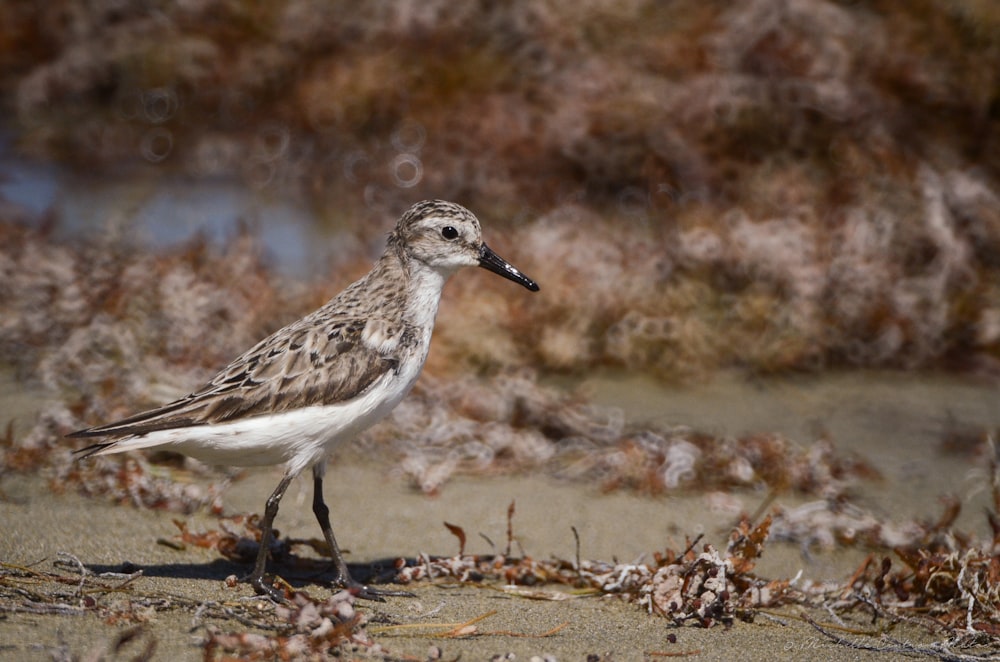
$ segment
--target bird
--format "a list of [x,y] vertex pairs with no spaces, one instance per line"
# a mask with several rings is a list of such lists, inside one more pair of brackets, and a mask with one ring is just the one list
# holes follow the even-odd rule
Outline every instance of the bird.
[[284,465],[283,477],[267,499],[261,523],[261,539],[252,572],[243,579],[259,594],[281,603],[284,595],[264,578],[279,503],[291,482],[306,469],[313,471],[312,509],[331,553],[335,574],[333,582],[370,601],[405,593],[367,586],[353,579],[334,535],[322,490],[326,465],[332,451],[388,415],[414,385],[425,363],[444,284],[456,272],[465,266],[479,266],[536,292],[540,286],[483,243],[480,221],[471,211],[456,203],[439,200],[418,201],[401,215],[373,269],[313,312],[269,335],[230,363],[201,388],[177,400],[118,421],[72,432],[67,437],[106,439],[76,451],[80,458],[143,449],[176,451],[212,465],[241,466]]

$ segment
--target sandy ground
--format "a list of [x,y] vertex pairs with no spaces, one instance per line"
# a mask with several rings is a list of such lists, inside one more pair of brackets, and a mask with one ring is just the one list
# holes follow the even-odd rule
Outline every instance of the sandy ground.
[[[701,497],[651,499],[624,495],[596,495],[583,486],[554,484],[543,477],[464,479],[451,483],[439,497],[430,498],[414,493],[376,468],[355,466],[332,467],[326,495],[336,511],[336,528],[353,561],[419,553],[456,554],[457,542],[441,523],[446,520],[502,543],[505,538],[507,503],[516,499],[515,535],[526,552],[532,556],[574,558],[571,524],[579,528],[583,557],[626,560],[684,541],[682,531],[707,528],[707,538],[721,545],[725,540],[725,517],[711,516]],[[566,621],[569,625],[552,638],[536,639],[483,635],[463,640],[444,640],[429,636],[376,636],[377,641],[394,653],[424,656],[431,645],[439,645],[449,659],[461,652],[463,659],[487,659],[495,654],[514,652],[520,660],[549,653],[568,660],[584,659],[589,654],[614,654],[613,659],[641,659],[643,652],[700,650],[714,656],[767,659],[791,647],[820,647],[826,655],[855,659],[855,652],[825,643],[811,627],[786,614],[786,626],[762,617],[752,624],[737,623],[733,630],[677,628],[614,599],[590,598],[553,602],[510,597],[496,590],[417,586],[415,598],[391,598],[386,604],[362,603],[361,607],[373,620],[400,623],[457,624],[494,610],[498,613],[479,624],[480,630],[542,633]],[[0,516],[8,533],[0,542],[0,557],[4,562],[50,569],[59,552],[70,552],[95,572],[116,571],[127,563],[144,568],[144,577],[131,585],[136,594],[180,595],[197,600],[228,601],[252,594],[246,587],[225,588],[225,576],[245,573],[249,568],[225,561],[214,552],[190,547],[181,552],[157,543],[157,538],[176,538],[175,515],[133,509],[67,495],[53,495],[38,478],[14,478],[3,483],[8,500],[0,505]],[[104,623],[93,614],[66,616],[10,614],[0,624],[1,655],[8,659],[50,659],[60,646],[78,655],[107,645],[119,627]],[[762,574],[788,576],[803,568],[810,576],[843,577],[862,558],[858,551],[819,554],[811,563],[789,546],[774,545],[762,560]],[[191,631],[194,620],[190,611],[157,614],[149,626],[157,642],[158,659],[194,659],[205,631]],[[304,480],[292,488],[277,521],[283,534],[302,538],[318,535],[309,507],[309,488]],[[226,495],[227,506],[234,511],[255,510],[280,476],[277,472],[261,471],[238,483]],[[215,530],[214,518],[198,515],[186,519],[192,529]],[[468,553],[490,553],[490,547],[481,537],[470,535]],[[71,603],[74,586],[59,586]],[[224,623],[226,630],[241,630],[238,623]],[[312,584],[307,590],[322,592],[328,589]],[[678,636],[677,644],[667,642],[670,632]]]
[[[563,483],[541,476],[463,478],[449,482],[435,498],[416,493],[373,461],[351,457],[331,467],[325,491],[339,538],[353,564],[423,553],[454,555],[458,544],[441,522],[459,524],[469,535],[469,553],[490,553],[490,547],[478,532],[503,545],[509,502],[516,500],[515,535],[522,549],[535,558],[574,558],[576,548],[570,526],[578,528],[583,558],[631,560],[666,547],[682,547],[685,534],[705,533],[706,541],[723,547],[733,514],[711,509],[705,494],[652,497],[599,493],[593,486]],[[478,624],[479,634],[461,640],[425,634],[390,632],[373,635],[390,653],[424,658],[432,645],[440,646],[446,659],[480,660],[513,652],[519,660],[550,654],[561,660],[579,660],[593,654],[616,660],[657,659],[656,653],[695,653],[710,659],[866,659],[884,655],[831,643],[789,609],[726,628],[675,627],[613,598],[587,597],[561,601],[528,600],[489,587],[417,585],[414,598],[391,598],[385,603],[358,602],[375,627],[387,624],[457,624],[495,611]],[[885,481],[864,485],[858,500],[897,517],[936,516],[938,495],[957,491],[967,503],[963,521],[981,529],[983,493],[976,492],[969,460],[936,454],[931,444],[940,440],[945,406],[926,407],[927,398],[953,397],[961,421],[997,425],[996,387],[939,380],[935,391],[917,394],[924,406],[914,406],[906,389],[876,380],[862,393],[856,380],[833,385],[826,379],[822,384],[740,389],[743,404],[717,383],[671,398],[671,415],[701,416],[713,388],[720,428],[741,432],[733,410],[743,406],[764,416],[773,408],[773,426],[822,425],[843,435],[870,415],[883,443],[843,440],[867,448],[884,469]],[[235,601],[251,595],[247,587],[226,588],[223,579],[249,570],[194,546],[178,550],[156,542],[177,537],[173,514],[145,511],[50,491],[43,476],[6,475],[0,482],[1,562],[50,570],[60,551],[72,554],[95,572],[119,570],[128,562],[145,572],[119,594],[100,596],[101,601],[128,600],[130,595],[179,596],[193,601]],[[72,615],[0,614],[0,659],[25,660],[71,659],[105,651],[125,625],[110,623],[91,611]],[[197,621],[189,608],[152,613],[144,636],[123,651],[129,658],[155,639],[155,659],[200,659],[206,623],[234,632],[246,630],[236,622]],[[813,551],[807,558],[796,546],[769,543],[757,569],[764,577],[791,577],[801,570],[807,578],[844,580],[867,553],[862,550]],[[310,509],[310,484],[300,479],[286,495],[276,523],[283,536],[313,537],[318,534]],[[234,483],[225,495],[226,512],[258,512],[280,475],[277,470],[260,470]],[[634,388],[651,397],[649,384],[628,382],[592,384],[596,397],[607,403],[621,397],[647,413],[654,408]],[[894,639],[920,645],[934,639],[916,627],[898,626],[890,633]],[[190,529],[215,530],[218,521],[203,513],[186,518]],[[43,589],[76,605],[75,586],[55,584]],[[330,589],[293,573],[286,578],[319,596]],[[764,495],[749,492],[735,495],[751,511]],[[565,623],[564,629],[546,638],[517,637],[506,633],[539,634]],[[879,627],[861,620],[851,624],[868,633]],[[817,621],[830,622],[828,613],[811,613]],[[783,496],[780,503],[790,506],[801,501]],[[880,404],[872,400],[873,391],[887,396]],[[876,638],[861,638],[868,644],[879,645]]]

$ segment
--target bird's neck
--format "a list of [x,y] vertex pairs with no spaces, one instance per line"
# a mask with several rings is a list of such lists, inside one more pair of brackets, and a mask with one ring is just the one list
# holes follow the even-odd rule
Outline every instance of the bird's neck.
[[437,271],[421,264],[419,268],[411,269],[411,277],[407,300],[407,318],[415,325],[429,331],[433,327],[446,277]]
[[411,324],[428,330],[433,327],[443,287],[447,279],[446,275],[422,263],[409,258],[400,252],[388,251],[380,258],[370,276],[370,283],[380,282],[385,283],[390,282],[398,284],[400,288],[369,290],[373,300],[395,299],[392,301],[385,301],[386,305],[401,306],[404,311],[404,318]]

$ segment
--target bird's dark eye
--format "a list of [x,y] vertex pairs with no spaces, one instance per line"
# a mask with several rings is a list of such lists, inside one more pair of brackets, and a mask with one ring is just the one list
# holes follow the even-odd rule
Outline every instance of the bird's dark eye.
[[450,226],[445,226],[441,231],[442,236],[446,239],[451,240],[457,238],[459,233],[454,227]]

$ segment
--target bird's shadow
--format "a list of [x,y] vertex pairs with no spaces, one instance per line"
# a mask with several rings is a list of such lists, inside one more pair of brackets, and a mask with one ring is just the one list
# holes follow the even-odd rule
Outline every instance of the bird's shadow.
[[[136,564],[129,562],[114,565],[100,564],[85,564],[88,570],[98,576],[106,573],[117,574],[133,574],[140,571],[144,577],[215,581],[222,582],[234,575],[241,579],[251,572],[253,564],[222,558],[203,563],[178,563]],[[283,562],[269,563],[267,573],[279,576],[294,588],[301,588],[307,585],[318,585],[334,588],[333,579],[336,575],[332,560],[293,557]],[[353,578],[364,584],[389,584],[396,573],[397,557],[363,564],[349,564],[349,570]]]

